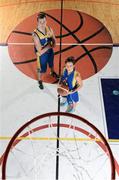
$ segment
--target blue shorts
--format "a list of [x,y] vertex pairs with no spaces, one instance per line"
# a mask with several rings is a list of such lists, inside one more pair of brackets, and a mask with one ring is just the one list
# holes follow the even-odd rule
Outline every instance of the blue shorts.
[[79,97],[78,92],[73,92],[75,93],[70,94],[67,96],[66,96],[68,104],[77,103],[79,101]]
[[37,57],[39,62],[38,72],[43,73],[45,73],[47,69],[47,63],[51,69],[52,68],[54,64],[54,53],[52,48],[51,48],[49,49],[45,52],[45,53],[40,56]]

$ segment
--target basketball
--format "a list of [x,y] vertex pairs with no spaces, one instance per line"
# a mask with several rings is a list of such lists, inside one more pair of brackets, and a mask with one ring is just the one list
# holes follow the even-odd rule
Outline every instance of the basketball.
[[[108,30],[104,25],[104,24],[94,17],[82,12],[74,10],[68,9],[64,9],[63,12],[62,35],[61,66],[61,71],[62,71],[65,63],[65,59],[70,56],[75,56],[75,66],[77,71],[79,71],[83,80],[88,78],[94,75],[100,71],[108,62],[111,56],[112,52],[112,45],[107,44],[112,44],[112,39],[110,34]],[[11,33],[8,38],[8,42],[8,46],[9,54],[12,60],[14,65],[23,73],[29,77],[33,79],[37,79],[36,64],[36,56],[34,52],[34,47],[32,37],[32,33],[37,26],[37,13],[27,18],[17,25],[17,26]],[[60,50],[59,46],[60,42],[60,9],[53,9],[51,10],[46,10],[45,12],[47,16],[47,25],[53,29],[56,39],[57,46],[54,49],[54,69],[57,74],[59,74],[59,58]],[[56,79],[50,76],[50,71],[49,66],[46,72],[43,77],[42,81],[49,83],[55,83]],[[9,44],[10,43],[18,43],[17,45],[13,44]],[[78,45],[82,43],[86,43],[83,45]],[[106,43],[107,45],[103,45]],[[31,43],[31,45],[28,44]]]
[[67,85],[61,84],[62,85],[58,86],[57,91],[58,94],[62,96],[67,96],[69,91],[69,89]]

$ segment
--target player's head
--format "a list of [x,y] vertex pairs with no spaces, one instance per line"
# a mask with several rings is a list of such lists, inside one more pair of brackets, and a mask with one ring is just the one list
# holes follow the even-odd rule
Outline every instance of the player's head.
[[74,70],[75,60],[73,56],[69,57],[65,60],[65,66],[68,72],[69,71],[70,72]]
[[39,26],[45,27],[46,25],[46,14],[44,12],[40,12],[37,16],[37,21]]

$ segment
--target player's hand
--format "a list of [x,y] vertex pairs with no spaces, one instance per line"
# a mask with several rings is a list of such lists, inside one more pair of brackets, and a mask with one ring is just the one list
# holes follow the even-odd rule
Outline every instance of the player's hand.
[[53,49],[55,46],[55,40],[52,38],[51,37],[50,45]]
[[77,91],[71,90],[70,89],[68,93],[69,95],[74,93],[75,92]]
[[72,94],[73,92],[70,90],[69,89],[68,95]]

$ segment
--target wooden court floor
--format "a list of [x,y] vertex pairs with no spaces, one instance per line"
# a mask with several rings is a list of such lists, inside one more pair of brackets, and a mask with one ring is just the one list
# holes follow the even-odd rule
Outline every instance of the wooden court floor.
[[[50,9],[60,9],[60,0],[10,0],[0,0],[0,43],[5,43],[11,31],[22,21],[27,17],[36,13],[40,11],[44,11]],[[94,17],[100,20],[107,28],[111,34],[112,35],[113,43],[119,43],[119,30],[118,32],[119,26],[119,0],[69,0],[64,0],[64,8],[67,9],[71,9],[78,10],[93,16]]]

